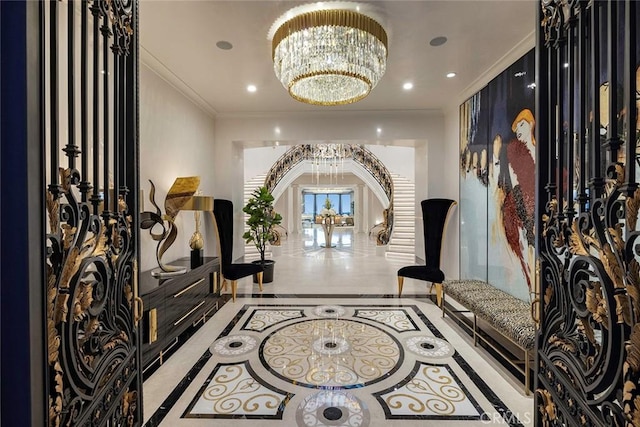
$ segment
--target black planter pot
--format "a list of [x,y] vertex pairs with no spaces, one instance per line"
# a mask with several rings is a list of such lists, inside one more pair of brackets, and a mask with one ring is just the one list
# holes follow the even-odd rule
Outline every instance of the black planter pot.
[[[270,283],[273,281],[275,262],[274,260],[265,260],[264,263],[260,260],[256,260],[251,263],[258,264],[262,264],[264,269],[263,274],[263,283]],[[253,276],[253,283],[258,283],[257,275],[255,273]]]

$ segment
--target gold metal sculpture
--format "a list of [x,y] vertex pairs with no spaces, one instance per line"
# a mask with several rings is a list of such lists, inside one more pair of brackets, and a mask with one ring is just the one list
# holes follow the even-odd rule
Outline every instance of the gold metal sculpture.
[[[141,213],[140,224],[141,229],[149,229],[152,239],[158,242],[156,250],[156,256],[159,267],[151,273],[156,276],[172,275],[184,273],[186,268],[162,263],[162,257],[177,238],[178,232],[175,220],[180,210],[213,210],[213,198],[209,196],[194,196],[200,183],[200,176],[178,177],[168,191],[165,201],[165,215],[155,202],[155,184],[150,180],[151,187],[149,199],[156,210],[155,212],[147,211]],[[161,227],[161,232],[153,232],[156,226]],[[199,236],[199,224],[196,220],[196,232]],[[200,240],[203,245],[202,237],[200,234]]]

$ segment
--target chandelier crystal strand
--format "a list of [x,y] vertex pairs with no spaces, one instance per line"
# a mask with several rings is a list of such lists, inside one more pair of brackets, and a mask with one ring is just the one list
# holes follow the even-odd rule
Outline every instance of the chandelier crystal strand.
[[272,41],[272,52],[275,74],[292,97],[302,102],[319,105],[338,105],[352,103],[366,97],[377,84],[386,71],[387,45],[387,36],[383,27],[375,20],[354,10],[324,9],[295,15],[281,24],[274,33]]
[[316,184],[320,184],[320,177],[328,177],[328,185],[337,185],[339,176],[344,177],[344,160],[352,157],[352,152],[351,145],[328,143],[330,144],[317,144],[313,146],[310,156],[311,161],[312,175],[315,179]]

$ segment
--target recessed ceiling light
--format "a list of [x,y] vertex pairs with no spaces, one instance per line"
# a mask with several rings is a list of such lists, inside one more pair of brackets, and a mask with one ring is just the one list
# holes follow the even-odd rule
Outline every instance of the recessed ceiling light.
[[379,135],[382,131],[382,129],[381,128],[377,128],[376,131]]
[[281,132],[281,131],[279,127],[275,127],[274,130],[274,131],[276,134],[280,134]]
[[454,72],[450,72],[446,74],[447,79],[448,78],[452,78],[456,76],[456,73]]
[[409,82],[407,82],[403,84],[403,89],[406,90],[411,90],[413,87],[413,83]]
[[439,36],[434,38],[430,41],[430,45],[435,47],[440,46],[446,43],[447,42],[447,38],[443,36]]
[[247,91],[252,93],[257,91],[257,87],[254,85],[251,84],[247,86]]
[[230,42],[221,40],[216,43],[216,45],[219,49],[224,50],[230,50],[234,47],[233,46]]
[[564,63],[564,68],[568,68],[569,67],[569,63]]

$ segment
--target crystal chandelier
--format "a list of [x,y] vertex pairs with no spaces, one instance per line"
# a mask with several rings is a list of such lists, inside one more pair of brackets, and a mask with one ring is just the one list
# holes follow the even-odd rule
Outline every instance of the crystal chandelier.
[[387,35],[383,27],[374,19],[360,12],[364,5],[348,2],[332,2],[321,4],[305,5],[294,8],[274,23],[269,34],[272,41],[272,54],[275,74],[292,97],[301,102],[318,105],[339,105],[352,103],[364,98],[376,86],[386,69],[387,47]]
[[312,175],[316,184],[319,184],[322,176],[328,177],[328,184],[338,184],[338,176],[344,174],[344,160],[352,157],[352,150],[350,145],[346,144],[340,144],[330,143],[328,144],[318,144],[312,145],[312,149],[310,157],[312,164]]

